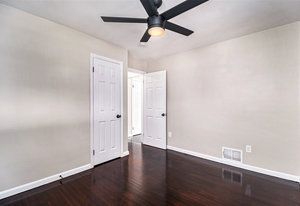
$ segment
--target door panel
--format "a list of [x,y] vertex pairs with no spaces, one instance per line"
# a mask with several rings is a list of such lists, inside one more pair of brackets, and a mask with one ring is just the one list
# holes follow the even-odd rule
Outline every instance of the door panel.
[[166,113],[166,71],[157,72],[145,74],[144,95],[144,134],[143,143],[152,146],[164,149],[166,149],[166,116],[161,115]]
[[119,64],[97,58],[94,58],[94,127],[94,148],[95,152],[94,157],[94,164],[99,164],[110,160],[116,158],[120,157],[121,149],[121,118],[117,118],[117,114],[121,114],[121,67]]

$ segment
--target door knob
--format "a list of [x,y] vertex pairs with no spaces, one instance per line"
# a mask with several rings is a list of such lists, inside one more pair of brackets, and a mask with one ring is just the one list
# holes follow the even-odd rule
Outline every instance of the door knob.
[[121,118],[121,115],[119,114],[116,115],[117,118]]
[[163,116],[163,117],[167,115],[164,113],[162,113],[161,116]]

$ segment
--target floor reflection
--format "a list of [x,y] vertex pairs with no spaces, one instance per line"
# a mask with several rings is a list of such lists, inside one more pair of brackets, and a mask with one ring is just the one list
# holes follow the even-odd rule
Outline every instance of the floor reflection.
[[61,184],[57,182],[0,201],[0,205],[70,205],[74,206],[93,205],[201,205],[239,206],[256,205],[293,206],[300,205],[300,199],[299,184],[278,179],[231,167],[190,156],[171,151],[166,151],[147,146],[144,146],[138,143],[129,143],[130,156],[115,160],[98,166],[93,169],[77,175],[64,179]]

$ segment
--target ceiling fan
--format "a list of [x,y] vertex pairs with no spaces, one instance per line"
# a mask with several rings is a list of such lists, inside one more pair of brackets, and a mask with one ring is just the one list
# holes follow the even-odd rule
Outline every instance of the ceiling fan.
[[101,17],[104,22],[127,23],[147,23],[148,27],[142,38],[139,42],[148,42],[151,36],[163,36],[165,32],[165,29],[167,29],[180,34],[187,36],[191,35],[194,32],[190,30],[173,23],[169,22],[169,20],[193,8],[198,6],[203,3],[209,0],[187,0],[172,8],[166,11],[161,14],[158,13],[158,9],[162,4],[162,0],[140,0],[147,13],[149,17],[147,18],[138,18],[116,17],[111,17],[103,16]]

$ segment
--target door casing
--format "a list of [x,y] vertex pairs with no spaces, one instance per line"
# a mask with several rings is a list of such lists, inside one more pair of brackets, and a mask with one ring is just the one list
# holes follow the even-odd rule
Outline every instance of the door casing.
[[[144,118],[143,119],[144,113],[144,99],[143,96],[141,102],[142,104],[141,119],[141,140],[143,143],[143,138],[144,130],[143,132],[144,122],[143,124]],[[139,74],[143,76],[143,80],[142,85],[144,88],[144,76],[146,73],[146,72],[141,70],[129,68],[127,68],[127,72],[131,72]],[[142,94],[143,95],[144,95],[144,89],[143,87]]]
[[91,165],[95,166],[94,160],[94,156],[93,152],[94,148],[94,73],[93,75],[94,60],[95,58],[100,59],[105,61],[109,61],[120,65],[121,71],[120,83],[121,85],[121,113],[122,117],[121,121],[120,150],[120,157],[124,156],[123,153],[123,140],[124,134],[123,129],[124,125],[123,120],[124,122],[123,105],[123,77],[124,79],[123,72],[123,62],[112,59],[102,56],[92,53],[91,52],[90,59],[90,159]]

